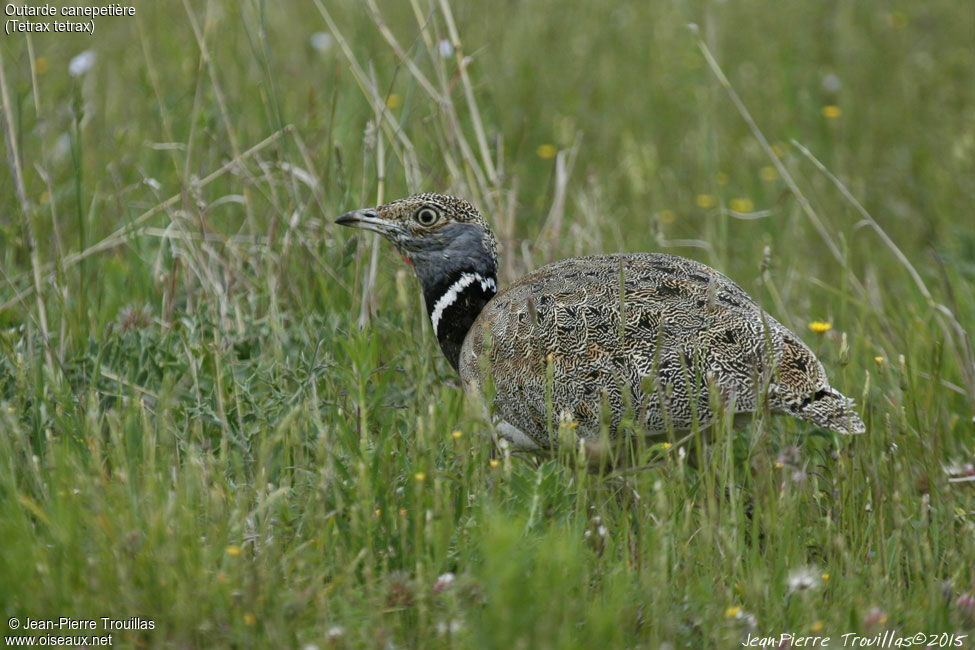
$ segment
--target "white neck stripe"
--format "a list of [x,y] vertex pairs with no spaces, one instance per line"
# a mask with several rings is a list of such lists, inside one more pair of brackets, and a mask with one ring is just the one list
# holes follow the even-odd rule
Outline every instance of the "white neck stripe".
[[494,278],[485,278],[478,273],[464,272],[461,276],[436,302],[431,316],[434,331],[437,335],[438,326],[441,319],[446,308],[455,303],[460,293],[475,282],[479,282],[482,291],[487,292],[489,289],[496,292],[496,283]]

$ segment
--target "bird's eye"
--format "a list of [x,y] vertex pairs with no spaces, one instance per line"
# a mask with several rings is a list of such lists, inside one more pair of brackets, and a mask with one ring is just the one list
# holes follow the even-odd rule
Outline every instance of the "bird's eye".
[[424,207],[417,212],[415,216],[417,222],[423,226],[431,226],[438,220],[439,216],[437,212],[432,208],[428,207]]

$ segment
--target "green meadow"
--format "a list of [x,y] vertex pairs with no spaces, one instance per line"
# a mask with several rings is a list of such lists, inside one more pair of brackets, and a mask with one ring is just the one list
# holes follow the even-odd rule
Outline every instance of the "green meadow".
[[[525,1],[136,1],[134,17],[94,17],[94,34],[0,34],[0,124],[5,148],[0,178],[0,610],[4,639],[86,633],[26,628],[29,620],[90,619],[121,648],[734,648],[751,637],[768,647],[877,647],[877,634],[903,647],[975,647],[975,117],[975,9],[965,0],[817,2],[795,0]],[[836,388],[855,399],[868,433],[848,438],[788,418],[761,418],[734,430],[727,419],[688,442],[652,441],[630,469],[589,473],[570,452],[535,459],[492,448],[485,411],[464,399],[459,380],[439,351],[417,283],[391,245],[333,224],[337,215],[421,191],[445,191],[472,199],[493,226],[502,245],[502,285],[551,260],[605,252],[663,251],[697,259],[727,274],[816,351]],[[126,623],[106,631],[101,616]]]

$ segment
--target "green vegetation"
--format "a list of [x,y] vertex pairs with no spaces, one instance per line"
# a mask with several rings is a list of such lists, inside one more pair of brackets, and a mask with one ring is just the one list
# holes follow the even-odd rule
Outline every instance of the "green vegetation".
[[[975,322],[975,55],[975,14],[964,0],[922,2],[510,2],[434,2],[384,3],[381,22],[371,2],[274,3],[216,1],[138,3],[135,18],[96,18],[95,35],[0,35],[5,162],[0,181],[0,608],[7,617],[151,618],[155,630],[116,632],[115,647],[703,647],[732,648],[746,636],[825,635],[842,648],[842,633],[975,633],[975,481],[975,367],[968,333]],[[389,246],[331,224],[345,210],[429,190],[449,190],[477,201],[502,238],[504,281],[552,259],[597,252],[663,250],[699,259],[730,275],[817,350],[837,388],[857,399],[869,433],[851,440],[787,419],[715,430],[707,447],[656,445],[650,468],[613,475],[586,474],[568,459],[539,461],[492,454],[482,411],[469,403],[436,346],[414,279]],[[72,77],[68,61],[86,48],[97,54],[92,69]],[[731,99],[735,93],[747,108],[754,130]]]

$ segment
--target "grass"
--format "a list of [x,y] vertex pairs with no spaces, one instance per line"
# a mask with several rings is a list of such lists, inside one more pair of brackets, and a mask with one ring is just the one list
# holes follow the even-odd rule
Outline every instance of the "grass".
[[[899,5],[881,2],[498,3],[312,3],[294,7],[213,0],[206,3],[138,3],[136,18],[98,18],[95,36],[5,36],[0,41],[5,167],[0,186],[0,611],[19,620],[67,617],[153,620],[153,630],[117,630],[118,647],[733,647],[747,636],[820,635],[842,648],[845,634],[975,633],[975,502],[972,489],[975,377],[969,333],[975,318],[975,133],[971,10],[956,0]],[[851,440],[785,418],[739,429],[717,426],[706,446],[654,446],[655,466],[619,475],[587,474],[569,460],[493,459],[481,411],[465,402],[456,378],[438,352],[415,281],[389,248],[333,226],[335,215],[416,191],[445,189],[473,198],[495,226],[504,246],[503,282],[551,259],[595,252],[665,250],[698,259],[727,273],[816,349],[837,388],[857,399],[869,433]],[[85,48],[98,54],[92,70],[72,78],[67,62]]]

